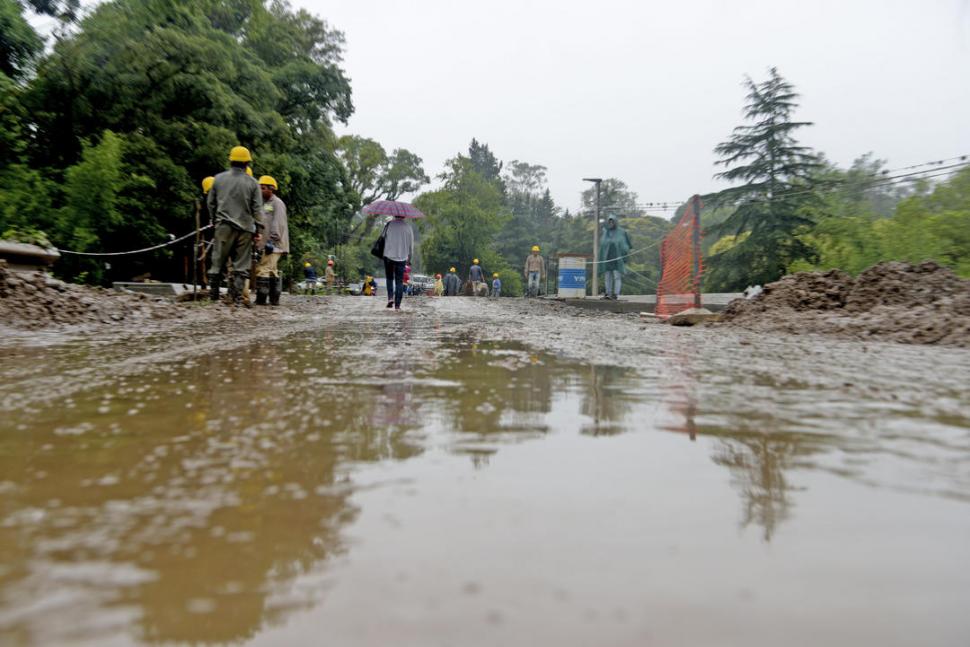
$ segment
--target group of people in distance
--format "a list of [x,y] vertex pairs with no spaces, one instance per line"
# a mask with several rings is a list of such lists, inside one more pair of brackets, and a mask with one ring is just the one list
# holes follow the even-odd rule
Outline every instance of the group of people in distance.
[[[246,147],[234,146],[228,156],[230,168],[215,176],[205,178],[202,183],[206,206],[214,232],[208,272],[211,300],[219,300],[224,268],[229,267],[228,304],[235,305],[243,303],[250,277],[254,279],[257,305],[279,305],[283,279],[278,265],[283,255],[290,253],[286,204],[277,196],[278,183],[272,176],[265,175],[256,180],[251,169],[252,155]],[[387,308],[399,311],[409,278],[407,274],[414,251],[414,235],[410,225],[403,216],[394,216],[384,229],[383,265],[387,279]],[[605,277],[605,299],[617,299],[620,294],[626,259],[630,254],[630,237],[618,225],[616,216],[610,215],[601,234],[598,269]],[[526,281],[526,297],[538,297],[546,275],[546,266],[538,245],[533,245],[525,261],[523,275]],[[475,258],[469,268],[467,278],[472,296],[502,296],[502,282],[498,272],[492,273],[490,286],[479,260]],[[457,296],[463,288],[455,267],[451,267],[446,276],[435,275],[434,295]],[[316,286],[316,272],[308,261],[305,265],[306,285]],[[327,262],[326,282],[331,288],[334,284],[333,259]]]
[[265,175],[256,180],[250,165],[253,159],[249,149],[236,145],[229,153],[229,169],[201,181],[211,225],[214,229],[208,274],[211,301],[219,301],[223,274],[228,265],[229,271],[227,304],[234,305],[248,304],[249,279],[255,278],[256,305],[279,305],[283,285],[278,261],[290,251],[286,205],[277,195],[278,185],[273,176]]
[[[478,258],[474,258],[468,270],[467,282],[472,296],[490,296],[494,298],[500,297],[502,293],[502,282],[499,272],[494,272],[491,277],[491,286],[486,281],[486,273],[482,267]],[[527,282],[526,296],[538,296],[541,282],[545,280],[546,273],[545,262],[540,253],[539,245],[534,245],[525,263],[524,276]],[[457,273],[456,267],[452,266],[444,276],[440,273],[435,275],[435,283],[433,292],[434,296],[458,296],[462,291],[462,282]]]
[[336,285],[335,262],[333,258],[328,258],[325,268],[322,284],[312,263],[309,261],[304,261],[304,294],[315,294],[318,286],[322,285],[328,293],[332,293]]

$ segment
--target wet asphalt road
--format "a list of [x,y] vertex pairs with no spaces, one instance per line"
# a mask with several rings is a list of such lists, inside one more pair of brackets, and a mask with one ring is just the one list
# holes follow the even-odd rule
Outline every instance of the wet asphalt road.
[[293,298],[287,308],[124,329],[4,335],[0,375],[0,644],[40,644],[635,645],[957,645],[970,638],[970,419],[970,351],[716,329],[679,329],[524,300],[414,299],[398,314],[366,298]]

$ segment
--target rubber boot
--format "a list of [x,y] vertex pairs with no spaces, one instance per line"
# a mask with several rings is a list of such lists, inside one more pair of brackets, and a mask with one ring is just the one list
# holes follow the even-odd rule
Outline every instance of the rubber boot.
[[266,305],[271,291],[271,283],[273,279],[269,277],[258,277],[255,279],[256,283],[256,296],[255,301],[256,305]]
[[225,301],[226,305],[231,305],[235,302],[237,298],[241,299],[241,290],[237,290],[237,285],[232,276],[229,277],[227,288],[227,297]]
[[280,304],[280,300],[282,289],[282,277],[277,277],[275,278],[269,278],[269,297],[270,305],[277,306]]
[[229,294],[228,305],[235,306],[239,306],[243,304],[243,291],[245,287],[246,278],[239,275],[233,275],[230,281],[228,290]]
[[209,291],[210,289],[209,297],[211,301],[216,302],[220,299],[221,275],[216,274],[216,275],[209,274]]

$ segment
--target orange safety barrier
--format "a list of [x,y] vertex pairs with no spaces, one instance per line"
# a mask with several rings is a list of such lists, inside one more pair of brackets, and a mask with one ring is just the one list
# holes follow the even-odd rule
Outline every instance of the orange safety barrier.
[[700,213],[701,205],[700,196],[695,195],[688,202],[686,210],[671,232],[665,237],[661,245],[661,276],[657,289],[655,314],[662,317],[667,317],[687,309],[701,306],[701,278],[703,270],[701,247]]

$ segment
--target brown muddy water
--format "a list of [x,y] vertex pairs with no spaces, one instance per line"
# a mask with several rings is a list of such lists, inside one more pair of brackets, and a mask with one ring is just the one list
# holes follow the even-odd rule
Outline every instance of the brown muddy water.
[[7,337],[0,353],[0,645],[233,644],[272,645],[968,645],[970,637],[970,351],[651,327],[629,320],[458,299],[421,304],[405,315],[378,312],[364,299],[332,300],[320,311],[268,325],[272,338],[223,326],[203,333],[175,328],[114,335]]

